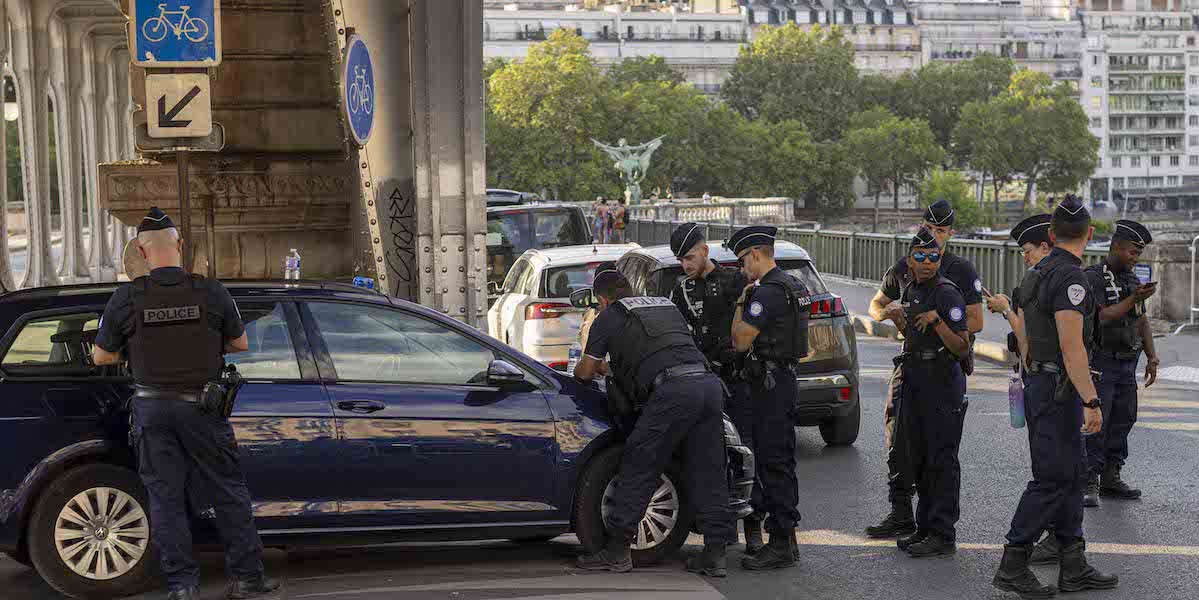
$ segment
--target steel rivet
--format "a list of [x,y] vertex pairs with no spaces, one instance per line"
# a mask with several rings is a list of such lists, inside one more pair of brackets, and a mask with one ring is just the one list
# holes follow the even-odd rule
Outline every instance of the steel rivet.
[[339,28],[338,30],[338,34],[340,35],[344,35],[345,31],[344,28]]
[[376,225],[376,221],[375,219],[371,219],[370,222],[371,226]]
[[383,258],[381,257],[377,257],[376,260],[378,262],[382,262]]
[[368,200],[368,206],[373,206],[373,200]]
[[380,243],[380,239],[378,238],[374,238],[373,243],[377,244]]
[[364,186],[369,188],[371,186],[371,182],[370,181],[366,181]]
[[365,161],[361,163],[361,168],[365,169],[367,168],[367,164]]

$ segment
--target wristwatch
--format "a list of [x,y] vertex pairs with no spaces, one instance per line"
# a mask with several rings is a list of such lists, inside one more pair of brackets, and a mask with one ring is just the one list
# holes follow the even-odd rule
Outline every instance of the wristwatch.
[[1101,403],[1100,398],[1096,397],[1090,400],[1082,402],[1082,407],[1090,409],[1096,409],[1101,407]]

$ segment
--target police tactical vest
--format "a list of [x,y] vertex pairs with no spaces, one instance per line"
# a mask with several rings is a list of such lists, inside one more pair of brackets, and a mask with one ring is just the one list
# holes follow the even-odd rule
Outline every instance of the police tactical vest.
[[[1099,335],[1096,340],[1096,347],[1108,352],[1128,353],[1141,351],[1142,341],[1136,327],[1137,320],[1144,314],[1139,305],[1135,304],[1123,317],[1100,325]],[[1130,272],[1116,273],[1110,269],[1105,260],[1101,264],[1089,266],[1086,270],[1099,274],[1105,283],[1104,292],[1106,305],[1116,304],[1133,295],[1140,281]]]
[[[943,339],[930,327],[923,333],[916,328],[915,321],[919,315],[937,309],[937,295],[943,289],[961,290],[958,286],[950,280],[939,275],[933,284],[920,284],[913,279],[902,291],[900,301],[904,311],[907,327],[904,333],[904,343],[903,348],[905,352],[924,351],[938,351],[944,348]],[[961,319],[965,318],[964,310]]]
[[736,271],[722,267],[718,267],[702,280],[686,278],[681,283],[680,290],[685,304],[689,309],[690,314],[685,315],[694,332],[696,343],[700,350],[712,360],[719,362],[721,351],[730,345],[732,319],[734,315],[735,303],[742,290],[734,284],[737,278]]
[[[1019,286],[1021,306],[1024,314],[1024,323],[1029,349],[1029,362],[1049,362],[1064,366],[1054,312],[1052,295],[1063,290],[1048,289],[1047,281],[1060,277],[1067,269],[1079,268],[1066,257],[1051,255],[1029,270]],[[1094,304],[1087,289],[1083,302],[1087,303],[1083,321],[1083,340],[1090,356],[1091,342],[1096,332]]]
[[[772,315],[768,324],[761,329],[753,344],[753,354],[760,359],[782,363],[794,363],[806,356],[808,352],[807,328],[812,301],[806,288],[798,279],[776,268],[761,280],[759,287],[770,285],[781,288],[786,298],[787,310],[782,314]],[[747,300],[747,304],[752,301],[752,294],[758,290],[754,289]]]
[[147,276],[140,277],[133,282],[133,306],[135,313],[135,329],[130,339],[130,362],[136,384],[196,391],[206,383],[218,378],[224,363],[222,354],[224,341],[222,334],[209,324],[208,294],[201,276],[190,275],[174,285],[160,283]]
[[633,387],[639,395],[649,388],[652,381],[642,381],[638,379],[641,366],[657,353],[676,347],[694,347],[694,342],[685,320],[673,302],[664,297],[631,297],[620,300],[613,305],[614,309],[623,311],[627,316],[626,325],[621,334],[613,340],[609,353],[614,375],[625,382],[633,382]]

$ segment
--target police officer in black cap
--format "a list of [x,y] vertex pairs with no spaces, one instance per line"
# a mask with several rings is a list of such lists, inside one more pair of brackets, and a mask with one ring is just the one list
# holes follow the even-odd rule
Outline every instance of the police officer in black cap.
[[[885,440],[888,470],[888,499],[891,506],[889,514],[878,524],[866,528],[867,536],[875,538],[905,536],[915,532],[911,501],[915,483],[909,479],[910,469],[905,466],[903,432],[898,427],[898,416],[902,408],[896,404],[902,384],[902,370],[897,366],[893,372],[884,412]],[[955,214],[948,201],[940,199],[930,205],[923,214],[922,226],[936,238],[941,254],[939,273],[957,286],[965,300],[967,329],[972,336],[983,329],[982,295],[983,285],[973,264],[948,250],[949,241],[954,233]],[[869,309],[870,317],[878,321],[892,320],[901,331],[907,328],[903,309],[896,303],[902,290],[912,279],[908,266],[907,257],[903,257],[884,274],[882,285],[872,300]],[[972,355],[968,353],[963,359],[963,367],[967,376],[973,371]]]
[[781,270],[774,261],[775,226],[753,226],[740,229],[725,244],[737,257],[742,271],[753,283],[745,288],[736,305],[731,332],[734,346],[738,351],[747,352],[742,376],[749,382],[754,413],[754,439],[756,454],[757,479],[761,489],[761,507],[769,513],[765,527],[770,535],[769,543],[754,555],[743,558],[742,565],[751,570],[784,568],[796,564],[798,549],[795,530],[800,519],[795,452],[794,412],[798,394],[794,366],[808,353],[807,322],[811,304],[808,290],[798,279]]
[[1121,471],[1128,454],[1128,435],[1137,417],[1136,369],[1142,350],[1146,356],[1145,378],[1147,387],[1154,383],[1159,363],[1143,302],[1156,292],[1156,282],[1141,283],[1132,270],[1146,246],[1152,242],[1152,235],[1142,224],[1129,220],[1117,220],[1108,255],[1101,263],[1086,268],[1092,292],[1097,300],[1100,326],[1092,366],[1102,374],[1098,383],[1098,393],[1103,406],[1103,428],[1095,435],[1087,438],[1087,453],[1089,464],[1089,478],[1084,500],[1084,506],[1099,506],[1099,495],[1122,499],[1137,499],[1142,492],[1122,481]]
[[616,387],[625,392],[642,411],[625,445],[606,519],[607,539],[601,551],[578,558],[582,569],[626,572],[632,568],[630,544],[652,496],[676,450],[682,450],[684,486],[697,510],[699,525],[705,541],[704,552],[688,561],[687,570],[721,578],[727,574],[725,548],[735,534],[735,526],[729,514],[723,436],[724,386],[707,366],[682,315],[668,298],[634,296],[628,281],[610,262],[597,268],[593,286],[601,311],[591,326],[586,347],[574,373],[578,379],[589,380],[610,369],[609,394]]
[[185,498],[187,477],[193,477],[214,500],[215,521],[225,545],[228,570],[234,578],[226,592],[229,599],[254,598],[277,590],[278,583],[264,576],[261,544],[253,521],[250,500],[232,427],[224,418],[203,412],[199,399],[204,384],[220,379],[224,354],[248,350],[248,342],[238,310],[227,290],[219,282],[186,272],[181,265],[182,240],[170,218],[155,206],[139,225],[137,238],[140,252],[152,269],[149,275],[138,278],[114,292],[102,316],[93,357],[97,365],[119,364],[123,352],[130,362],[135,385],[130,422],[140,475],[148,493],[154,542],[168,586],[170,600],[194,600],[198,598],[198,567],[194,559]]
[[[1012,228],[1010,235],[1020,248],[1022,259],[1027,268],[1033,268],[1052,251],[1053,243],[1049,236],[1051,214],[1043,213],[1028,217]],[[1003,315],[1013,330],[1008,335],[1009,350],[1022,356],[1025,351],[1026,339],[1024,335],[1022,313],[1016,300],[1019,295],[1017,287],[1010,297],[1004,294],[994,294],[986,299],[987,308],[993,312]]]
[[1026,275],[1019,288],[1019,303],[1023,309],[1028,351],[1024,359],[1028,374],[1024,396],[1033,474],[1013,517],[999,570],[993,579],[994,587],[1019,594],[1023,598],[1048,598],[1058,591],[1051,585],[1043,586],[1028,567],[1031,549],[1043,530],[1051,527],[1061,547],[1058,587],[1062,592],[1115,588],[1118,577],[1101,573],[1087,564],[1082,526],[1083,518],[1082,495],[1086,480],[1086,458],[1082,434],[1099,432],[1102,422],[1099,398],[1089,370],[1089,355],[1095,324],[1095,300],[1080,260],[1093,231],[1087,209],[1075,195],[1068,195],[1053,212],[1049,233],[1055,243],[1052,252]]
[[[720,266],[709,257],[709,249],[703,227],[695,223],[684,223],[673,232],[670,242],[671,251],[678,259],[685,275],[671,291],[670,298],[683,314],[696,340],[696,344],[732,393],[727,409],[746,446],[753,449],[752,404],[749,397],[749,386],[739,377],[741,354],[733,348],[730,334],[735,304],[748,282],[739,269]],[[754,554],[764,545],[761,529],[763,515],[755,512],[744,519],[747,554]],[[760,509],[760,489],[755,488],[751,504]]]
[[908,452],[912,477],[917,486],[916,534],[898,541],[898,547],[916,558],[950,554],[956,551],[956,523],[959,516],[960,468],[958,453],[964,421],[966,379],[958,361],[970,349],[964,301],[957,286],[937,271],[943,256],[935,238],[929,230],[921,228],[911,241],[906,259],[911,280],[899,294],[905,313],[904,349],[897,362],[902,370],[900,396],[903,409],[899,418]]

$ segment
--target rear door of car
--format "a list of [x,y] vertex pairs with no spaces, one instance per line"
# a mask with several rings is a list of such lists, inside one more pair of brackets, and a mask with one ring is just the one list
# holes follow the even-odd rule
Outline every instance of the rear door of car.
[[853,358],[855,340],[851,338],[852,328],[844,327],[844,317],[846,313],[841,299],[830,293],[809,260],[797,259],[779,259],[779,267],[800,280],[808,290],[813,300],[808,323],[808,338],[809,354],[801,360],[798,369],[799,373],[810,373],[849,368]]
[[333,402],[343,449],[337,477],[344,499],[341,503],[343,523],[349,526],[377,526],[405,528],[545,520],[560,516],[562,508],[554,504],[556,445],[554,422],[541,387],[548,385],[531,370],[526,373],[531,385],[503,388],[487,384],[487,367],[496,357],[512,360],[466,327],[401,308],[372,304],[309,300],[303,308],[304,320],[317,345],[318,363]]

